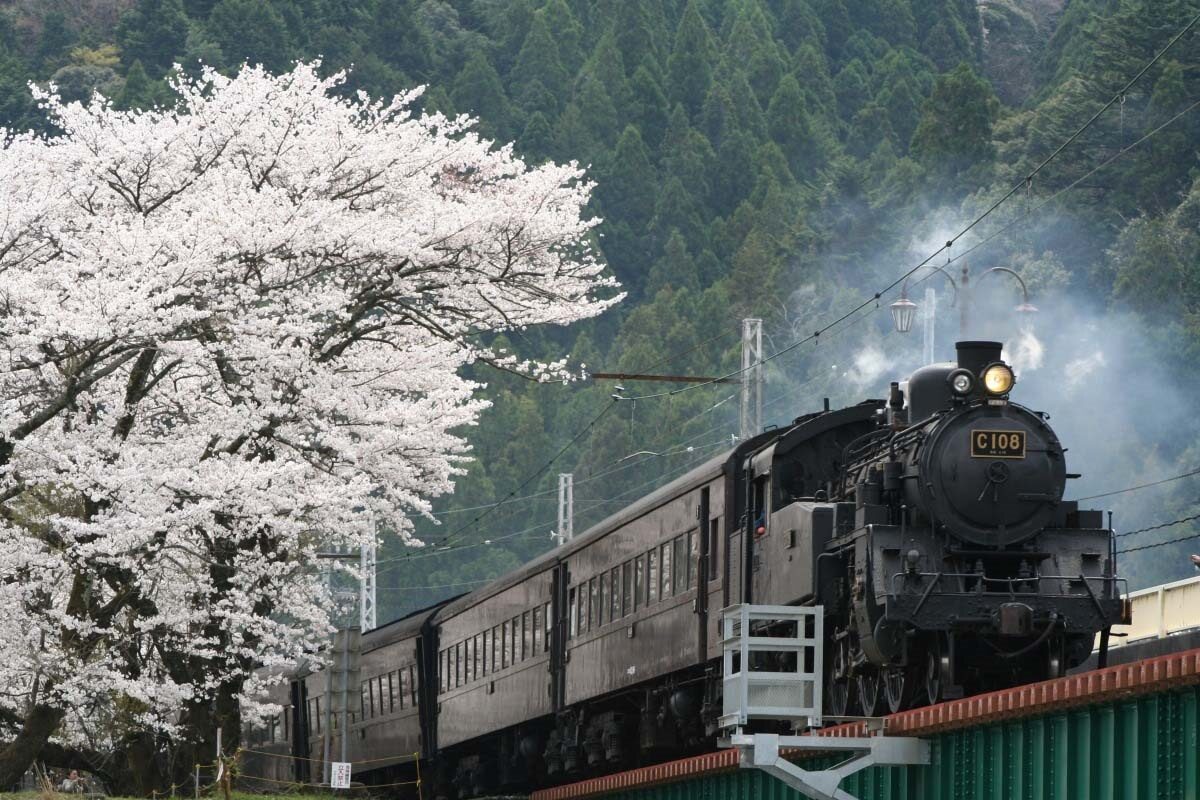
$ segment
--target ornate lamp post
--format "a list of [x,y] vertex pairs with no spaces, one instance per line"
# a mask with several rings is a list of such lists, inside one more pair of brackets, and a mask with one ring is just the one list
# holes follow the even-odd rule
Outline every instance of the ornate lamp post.
[[[956,299],[961,292],[959,336],[964,337],[966,332],[971,301],[971,286],[969,268],[964,265],[958,281],[945,269],[936,265],[932,268],[942,274],[954,288]],[[890,308],[897,331],[903,333],[910,332],[918,305],[908,298],[908,277],[902,285],[900,298],[891,304]],[[1012,269],[1005,267],[994,267],[984,271],[977,277],[976,283],[991,273],[1008,273],[1019,283],[1022,294],[1022,302],[1014,309],[1018,314],[1029,315],[1036,313],[1038,309],[1030,303],[1027,287],[1020,275]]]

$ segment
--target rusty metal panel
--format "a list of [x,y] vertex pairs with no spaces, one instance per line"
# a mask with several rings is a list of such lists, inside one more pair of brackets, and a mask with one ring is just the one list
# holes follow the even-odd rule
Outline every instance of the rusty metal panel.
[[[1200,692],[1193,688],[1093,706],[1051,715],[946,732],[932,738],[932,764],[925,766],[871,768],[848,778],[841,787],[859,800],[1161,800],[1195,799],[1199,777],[1197,744],[1197,704]],[[671,781],[671,770],[664,770],[659,783],[610,789],[601,796],[615,800],[680,800],[687,798],[778,800],[803,800],[803,796],[758,770],[726,767],[724,771]],[[564,787],[535,793],[534,800],[588,796],[562,791]],[[836,763],[828,759],[809,759],[810,766]]]
[[[931,740],[932,762],[927,766],[876,768],[851,777],[842,787],[861,800],[904,798],[939,800],[1187,800],[1200,795],[1200,651],[1190,651],[905,712],[889,717],[887,727],[893,734],[919,736]],[[530,800],[558,800],[602,796],[628,800],[668,800],[675,797],[796,799],[800,796],[756,770],[737,769],[735,752],[728,750],[534,792]],[[861,725],[845,725],[825,731],[830,735],[862,735]]]

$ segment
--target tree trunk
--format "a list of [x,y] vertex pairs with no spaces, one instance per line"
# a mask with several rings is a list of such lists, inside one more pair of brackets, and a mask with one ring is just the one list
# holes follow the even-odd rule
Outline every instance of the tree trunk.
[[65,715],[64,710],[36,703],[26,716],[16,737],[0,750],[0,792],[15,786],[37,758],[55,731]]

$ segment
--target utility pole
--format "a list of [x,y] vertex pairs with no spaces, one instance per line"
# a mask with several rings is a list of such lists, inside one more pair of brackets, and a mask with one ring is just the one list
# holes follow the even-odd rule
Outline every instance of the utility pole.
[[377,620],[376,605],[377,598],[376,587],[376,543],[372,532],[371,541],[360,548],[360,596],[359,600],[360,616],[360,627],[363,632],[369,631],[376,627]]
[[936,292],[932,286],[927,286],[925,290],[925,298],[923,328],[923,338],[924,364],[933,364],[935,359]]
[[762,320],[753,318],[742,319],[741,401],[740,424],[741,440],[745,441],[762,430],[763,386],[762,342]]
[[556,537],[560,546],[573,538],[573,473],[559,473],[558,478],[558,523]]

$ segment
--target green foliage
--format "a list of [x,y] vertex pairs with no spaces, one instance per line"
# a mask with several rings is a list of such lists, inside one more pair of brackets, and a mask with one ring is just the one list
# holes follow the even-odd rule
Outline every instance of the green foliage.
[[939,77],[913,137],[912,148],[914,155],[930,174],[947,180],[958,179],[963,173],[970,172],[978,179],[989,168],[995,152],[992,142],[992,130],[998,110],[998,102],[988,82],[977,76],[967,64],[961,64],[951,72]]
[[283,16],[274,6],[262,0],[221,0],[212,10],[209,17],[208,27],[225,56],[227,67],[241,63],[260,64],[271,70],[280,71],[286,68],[291,57],[290,38]]
[[181,0],[140,0],[123,15],[117,29],[117,41],[120,46],[122,58],[130,68],[136,61],[156,77],[164,74],[185,51],[188,37],[188,18]]
[[[54,81],[65,98],[84,101],[97,89],[125,109],[172,102],[164,76],[176,61],[193,71],[201,60],[229,72],[245,60],[277,70],[320,55],[329,72],[353,66],[344,89],[386,96],[425,83],[423,110],[476,115],[482,134],[514,145],[528,161],[575,160],[589,168],[599,248],[630,296],[621,309],[577,328],[522,332],[509,346],[523,358],[548,359],[570,350],[573,366],[703,374],[736,367],[736,336],[693,350],[697,343],[733,329],[741,314],[762,317],[778,345],[809,326],[835,302],[859,300],[862,287],[887,283],[910,258],[914,231],[972,215],[1043,159],[1197,11],[1197,0],[1070,0],[1057,15],[1025,0],[763,0],[128,0],[116,25],[68,13],[57,3],[12,3],[0,15],[0,126],[52,133],[25,85]],[[1060,235],[1049,221],[1011,244],[1002,238],[980,256],[1019,269],[1040,292],[1089,289],[1101,303],[1160,321],[1162,341],[1181,359],[1200,356],[1199,116],[1187,114],[1064,198],[1079,236]],[[638,451],[669,452],[690,435],[696,444],[728,441],[734,414],[723,385],[646,403],[623,405],[522,493],[550,493],[507,505],[460,537],[478,546],[398,566],[381,576],[385,609],[398,613],[449,593],[409,593],[398,588],[486,579],[546,549],[549,526],[487,547],[477,543],[553,520],[553,473],[573,470],[580,481],[577,529],[682,470],[705,453],[621,460]],[[607,383],[537,384],[479,369],[492,408],[468,435],[476,458],[439,510],[456,511],[509,495],[609,400]],[[1131,91],[1035,183],[1028,202],[1067,185],[1200,97],[1200,36],[1186,38]],[[772,397],[833,358],[798,355],[772,377]],[[471,517],[456,513],[445,527],[417,520],[417,535],[434,541]],[[779,420],[800,411],[781,402]],[[837,393],[830,376],[813,385]]]
[[680,103],[692,115],[698,114],[707,94],[712,77],[713,63],[715,59],[715,47],[709,30],[700,11],[698,0],[689,0],[676,33],[673,50],[668,61],[668,96],[673,103]]

